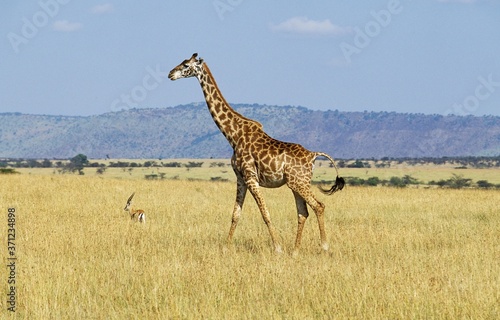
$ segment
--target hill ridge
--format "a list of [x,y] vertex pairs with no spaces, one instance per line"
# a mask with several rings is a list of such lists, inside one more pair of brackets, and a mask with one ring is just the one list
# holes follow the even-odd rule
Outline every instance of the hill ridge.
[[[192,103],[173,107],[131,109],[88,116],[41,115],[14,113],[0,113],[0,157],[25,158],[67,158],[82,152],[91,158],[102,158],[109,156],[115,158],[229,158],[232,153],[231,148],[214,123],[204,103]],[[281,106],[250,104],[231,104],[237,111],[247,117],[261,122],[269,135],[280,140],[299,143],[311,150],[326,152],[338,158],[427,157],[458,156],[495,156],[500,154],[500,116],[465,116],[411,113],[327,110],[323,111],[313,110],[300,106]]]

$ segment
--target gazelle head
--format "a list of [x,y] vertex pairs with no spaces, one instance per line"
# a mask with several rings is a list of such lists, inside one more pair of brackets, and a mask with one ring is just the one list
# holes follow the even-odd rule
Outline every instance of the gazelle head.
[[168,76],[170,80],[176,80],[181,78],[198,77],[202,71],[203,59],[195,59],[199,55],[196,53],[194,53],[191,58],[185,60],[177,66],[171,70]]
[[135,191],[128,199],[126,205],[124,209],[124,211],[130,211],[131,203],[132,200],[135,194]]

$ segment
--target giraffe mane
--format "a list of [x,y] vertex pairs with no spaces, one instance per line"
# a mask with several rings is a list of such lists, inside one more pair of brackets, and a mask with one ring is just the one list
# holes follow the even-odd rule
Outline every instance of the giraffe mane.
[[[255,120],[246,117],[241,114],[233,109],[234,113],[236,113],[242,120],[250,122],[257,125],[262,131],[263,129],[263,125],[259,122]],[[202,66],[209,77],[209,79],[215,79],[210,69],[206,63],[203,63]],[[231,106],[222,94],[220,94],[220,99],[221,97],[222,102],[229,106]],[[218,92],[221,92],[215,80],[213,80],[213,83],[210,83],[215,87]],[[203,62],[202,58],[199,60]]]

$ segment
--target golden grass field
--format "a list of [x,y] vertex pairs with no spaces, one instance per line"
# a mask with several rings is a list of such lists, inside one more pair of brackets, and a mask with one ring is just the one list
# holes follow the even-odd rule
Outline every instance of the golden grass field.
[[[91,174],[88,170],[86,175],[22,174],[0,176],[0,209],[3,213],[0,230],[3,246],[0,250],[4,263],[7,257],[7,207],[16,207],[17,299],[16,317],[20,319],[273,319],[500,319],[500,191],[496,190],[368,187],[348,187],[332,196],[317,195],[326,205],[325,220],[330,246],[329,253],[321,253],[316,216],[312,212],[305,228],[301,251],[297,258],[291,258],[297,223],[293,195],[287,188],[263,190],[273,221],[279,232],[285,253],[279,256],[273,253],[269,234],[252,197],[248,195],[233,244],[226,248],[225,241],[229,229],[235,192],[235,183],[179,180],[148,181],[123,173],[121,177]],[[147,211],[147,225],[131,223],[123,208],[128,197],[135,190],[134,204]],[[5,300],[8,293],[6,268],[1,268],[2,293],[0,319],[9,315]]]

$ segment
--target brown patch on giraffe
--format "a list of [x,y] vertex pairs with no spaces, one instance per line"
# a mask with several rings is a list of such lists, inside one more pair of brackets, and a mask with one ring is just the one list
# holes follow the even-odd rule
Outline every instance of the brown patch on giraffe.
[[212,101],[216,100],[214,101],[216,102],[212,102],[214,114],[218,116],[221,114],[222,107],[222,103],[218,100],[214,99]]

